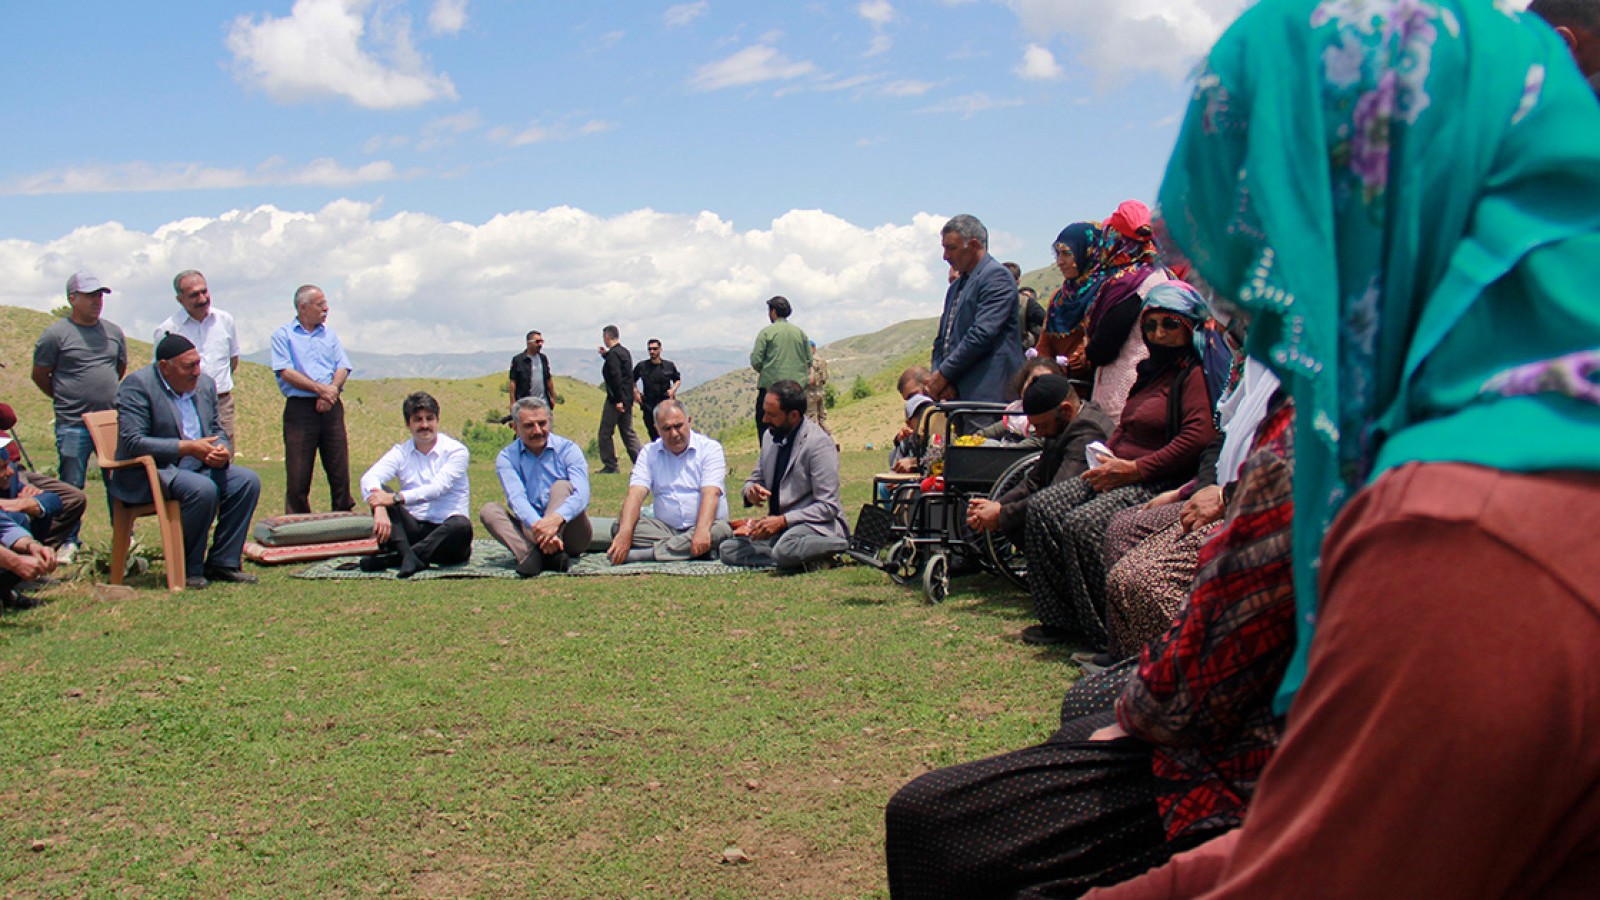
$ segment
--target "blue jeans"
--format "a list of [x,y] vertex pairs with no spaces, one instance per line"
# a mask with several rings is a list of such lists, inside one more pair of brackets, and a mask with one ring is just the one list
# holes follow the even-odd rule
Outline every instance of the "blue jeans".
[[[59,460],[58,478],[80,490],[84,488],[89,457],[94,452],[93,443],[87,426],[81,423],[65,424],[58,421],[55,428],[56,443]],[[78,526],[74,527],[64,539],[65,544],[80,544]]]

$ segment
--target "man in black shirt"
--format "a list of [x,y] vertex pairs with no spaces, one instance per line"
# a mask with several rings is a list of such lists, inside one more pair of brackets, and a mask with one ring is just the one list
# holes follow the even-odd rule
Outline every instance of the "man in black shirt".
[[661,358],[662,346],[658,339],[650,339],[647,345],[649,358],[634,367],[632,373],[635,383],[642,382],[642,391],[635,387],[634,398],[641,406],[644,420],[650,440],[654,442],[659,436],[654,420],[654,407],[665,399],[675,399],[681,376],[674,363]]
[[543,339],[539,330],[527,332],[527,350],[513,357],[509,371],[509,405],[514,405],[517,400],[530,396],[540,400],[550,407],[562,401],[553,387],[553,374],[547,357],[542,353]]
[[619,470],[613,435],[614,431],[620,431],[625,449],[631,461],[637,458],[641,446],[633,426],[634,385],[632,355],[620,342],[620,333],[616,325],[606,325],[602,333],[604,343],[599,349],[604,359],[602,373],[607,400],[603,407],[597,438],[598,449],[602,465],[599,474],[616,474]]

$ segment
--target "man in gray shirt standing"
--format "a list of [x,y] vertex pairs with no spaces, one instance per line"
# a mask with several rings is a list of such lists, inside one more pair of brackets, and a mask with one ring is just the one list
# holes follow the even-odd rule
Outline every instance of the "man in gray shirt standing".
[[[70,314],[47,327],[36,343],[31,380],[53,403],[60,479],[81,490],[84,486],[88,460],[94,446],[82,417],[85,413],[113,408],[119,383],[126,371],[128,356],[124,333],[116,324],[101,318],[104,296],[111,292],[92,272],[80,271],[69,277],[66,287]],[[80,541],[76,528],[65,540],[61,553],[69,561]]]

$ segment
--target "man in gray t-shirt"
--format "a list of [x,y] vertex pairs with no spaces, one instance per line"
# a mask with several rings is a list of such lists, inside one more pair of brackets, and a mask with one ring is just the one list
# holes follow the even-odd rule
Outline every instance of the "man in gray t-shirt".
[[[82,270],[68,279],[66,290],[71,314],[49,325],[36,343],[31,379],[45,395],[53,399],[60,479],[82,490],[88,462],[93,449],[83,413],[113,408],[119,381],[127,369],[128,353],[123,331],[113,323],[100,317],[105,294],[111,293],[94,274]],[[68,545],[78,544],[76,531],[65,539]]]

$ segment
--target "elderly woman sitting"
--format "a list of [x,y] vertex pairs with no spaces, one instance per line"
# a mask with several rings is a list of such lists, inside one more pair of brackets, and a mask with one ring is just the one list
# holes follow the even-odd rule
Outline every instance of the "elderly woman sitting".
[[1142,659],[1078,681],[1064,697],[1060,730],[1044,744],[924,774],[897,792],[886,809],[886,852],[890,893],[896,898],[1065,897],[1130,877],[1240,825],[1283,726],[1270,704],[1293,650],[1295,622],[1290,548],[1294,443],[1293,404],[1280,394],[1256,434],[1225,524],[1203,551],[1192,599],[1168,631],[1145,650]]
[[1026,532],[1029,588],[1041,624],[1023,630],[1022,640],[1035,644],[1057,644],[1076,639],[1093,649],[1103,649],[1107,640],[1104,618],[1105,569],[1102,549],[1108,524],[1116,512],[1146,502],[1163,490],[1180,485],[1195,475],[1202,451],[1216,438],[1214,407],[1231,361],[1218,333],[1206,327],[1211,318],[1207,305],[1193,286],[1174,280],[1152,288],[1141,313],[1139,328],[1149,355],[1138,367],[1138,376],[1106,453],[1077,481],[1042,490],[1029,505]]

